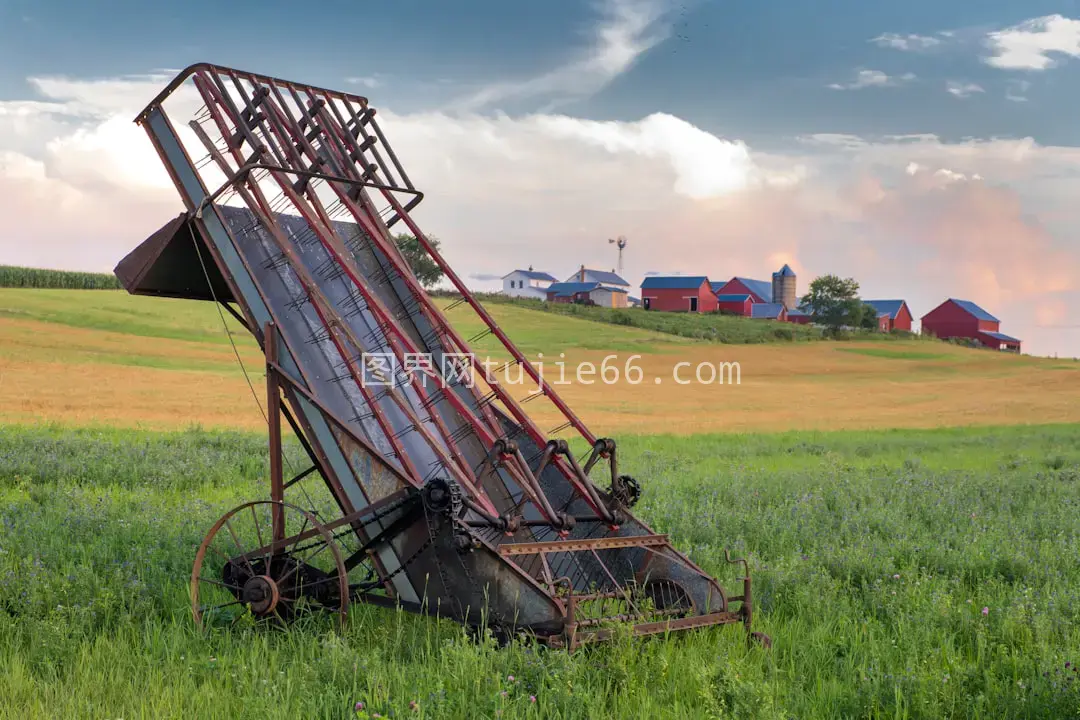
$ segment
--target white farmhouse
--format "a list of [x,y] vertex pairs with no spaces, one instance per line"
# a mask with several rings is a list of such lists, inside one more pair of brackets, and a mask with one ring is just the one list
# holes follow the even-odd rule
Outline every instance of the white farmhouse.
[[552,283],[556,282],[556,278],[545,272],[536,271],[530,266],[528,270],[515,270],[502,278],[503,284],[502,294],[514,297],[521,297],[546,300],[546,290]]

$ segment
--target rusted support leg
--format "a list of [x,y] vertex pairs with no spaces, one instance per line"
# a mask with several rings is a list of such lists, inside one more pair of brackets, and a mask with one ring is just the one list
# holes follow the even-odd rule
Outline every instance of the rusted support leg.
[[275,542],[285,539],[284,505],[284,485],[282,461],[281,412],[280,390],[275,366],[277,362],[277,331],[273,322],[267,322],[264,328],[264,352],[267,363],[266,371],[267,381],[267,416],[268,420],[271,486],[271,500],[275,503],[272,507],[272,537]]

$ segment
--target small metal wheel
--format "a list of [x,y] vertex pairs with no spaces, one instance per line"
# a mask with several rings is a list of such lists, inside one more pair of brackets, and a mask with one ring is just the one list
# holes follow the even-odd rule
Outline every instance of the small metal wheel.
[[[198,550],[192,572],[190,590],[194,620],[200,629],[235,624],[243,618],[288,623],[311,611],[322,610],[337,614],[340,625],[344,625],[349,603],[349,587],[347,573],[337,542],[309,511],[284,503],[269,501],[256,501],[241,505],[225,514],[209,531]],[[279,525],[278,541],[274,541],[275,514]]]

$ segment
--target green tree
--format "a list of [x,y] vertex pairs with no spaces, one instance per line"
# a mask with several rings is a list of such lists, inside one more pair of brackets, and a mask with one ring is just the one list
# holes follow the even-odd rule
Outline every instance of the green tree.
[[876,330],[879,328],[878,321],[878,313],[876,308],[869,304],[863,303],[861,309],[861,318],[858,326],[864,329],[871,330]]
[[835,275],[825,275],[812,280],[808,292],[800,301],[803,306],[808,308],[814,322],[819,323],[834,331],[844,326],[859,327],[862,323],[866,307],[858,296],[859,284],[852,278],[843,279]]
[[[423,288],[430,289],[435,286],[443,276],[443,272],[429,255],[416,237],[410,234],[396,234],[394,238],[395,243],[411,267]],[[440,242],[435,236],[427,235],[427,240],[435,250],[439,250]]]

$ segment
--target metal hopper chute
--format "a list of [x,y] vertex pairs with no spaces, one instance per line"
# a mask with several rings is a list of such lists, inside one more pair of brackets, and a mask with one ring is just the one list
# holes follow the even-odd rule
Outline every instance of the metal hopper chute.
[[[182,72],[139,116],[187,208],[121,261],[115,272],[129,292],[216,301],[255,336],[266,357],[271,498],[233,509],[213,527],[197,553],[191,588],[194,616],[201,625],[243,618],[289,620],[309,608],[322,607],[345,616],[350,602],[363,601],[449,616],[469,625],[528,632],[550,645],[571,647],[608,636],[611,622],[628,623],[641,634],[729,623],[750,625],[752,602],[748,572],[740,596],[733,596],[629,512],[641,491],[636,481],[618,473],[616,443],[593,434],[516,347],[430,243],[409,213],[423,199],[398,160],[366,98],[212,65],[196,65]],[[442,310],[428,296],[390,235],[394,228],[414,235],[461,296]],[[535,384],[531,392],[499,383],[504,367],[493,372],[471,352],[469,343],[490,334],[499,342],[508,366],[519,366]],[[286,476],[281,443],[283,417],[310,458],[310,467]],[[443,314],[457,307],[472,309],[484,330],[464,339]],[[545,431],[524,410],[525,403],[548,403],[563,423]],[[577,433],[592,450],[578,460],[560,434]]]

